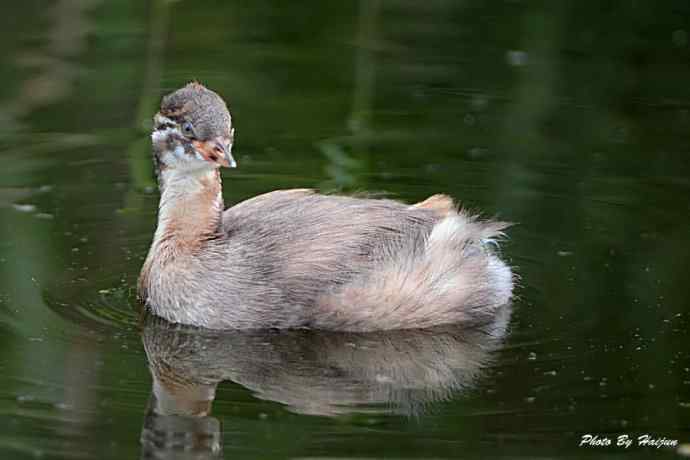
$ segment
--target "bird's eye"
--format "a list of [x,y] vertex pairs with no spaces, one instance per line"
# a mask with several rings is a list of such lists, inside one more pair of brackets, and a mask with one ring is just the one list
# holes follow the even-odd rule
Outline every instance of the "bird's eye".
[[193,137],[194,135],[194,129],[192,123],[188,121],[186,121],[181,126],[183,134],[188,137]]

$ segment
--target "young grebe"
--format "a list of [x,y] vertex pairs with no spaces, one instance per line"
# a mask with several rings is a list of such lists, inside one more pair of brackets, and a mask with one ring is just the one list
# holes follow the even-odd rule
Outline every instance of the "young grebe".
[[355,331],[424,328],[440,324],[489,320],[511,297],[513,282],[511,269],[494,254],[495,243],[508,223],[479,220],[458,209],[449,197],[437,194],[413,206],[390,200],[324,195],[306,189],[280,190],[257,196],[224,210],[219,166],[236,167],[231,155],[234,133],[231,117],[222,98],[195,81],[163,98],[159,112],[154,116],[153,151],[161,195],[156,233],[139,278],[139,296],[153,313],[172,322],[217,329],[258,328],[308,328]]

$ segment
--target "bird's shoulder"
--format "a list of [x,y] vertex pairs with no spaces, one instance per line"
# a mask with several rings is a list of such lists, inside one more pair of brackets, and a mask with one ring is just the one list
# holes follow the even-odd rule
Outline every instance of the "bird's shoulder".
[[315,195],[316,191],[312,189],[303,188],[299,189],[293,189],[277,190],[255,196],[240,202],[226,209],[223,214],[223,224],[226,227],[237,222],[245,222],[249,220],[261,219],[264,216],[272,214],[279,210],[292,206],[298,206],[303,198]]

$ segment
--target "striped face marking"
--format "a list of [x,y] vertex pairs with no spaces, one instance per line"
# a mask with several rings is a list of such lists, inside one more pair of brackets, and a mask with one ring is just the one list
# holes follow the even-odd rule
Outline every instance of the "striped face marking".
[[158,113],[154,118],[154,129],[151,135],[154,151],[159,162],[167,167],[189,170],[205,169],[209,167],[236,167],[236,163],[231,154],[232,142],[232,137],[220,136],[207,140],[194,139],[188,135],[183,134],[181,126],[178,122]]

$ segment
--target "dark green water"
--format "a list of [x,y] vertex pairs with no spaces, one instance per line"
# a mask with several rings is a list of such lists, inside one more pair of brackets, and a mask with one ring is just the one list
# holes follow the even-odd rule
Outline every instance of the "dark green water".
[[[0,30],[4,45],[0,71],[0,458],[204,458],[206,448],[230,458],[571,458],[674,457],[690,448],[578,447],[584,433],[606,437],[647,435],[690,443],[690,9],[686,0],[619,2],[426,1],[296,2],[259,1],[147,2],[131,0],[36,0],[5,4]],[[225,175],[225,197],[228,205],[272,189],[294,187],[378,191],[410,202],[445,191],[469,207],[516,222],[503,253],[522,278],[514,305],[485,330],[360,336],[307,333],[213,335],[141,322],[132,289],[154,229],[157,198],[149,158],[148,122],[161,95],[195,77],[228,98],[235,119],[238,169]],[[216,385],[212,412],[205,417],[174,417],[168,411],[207,412]]]

